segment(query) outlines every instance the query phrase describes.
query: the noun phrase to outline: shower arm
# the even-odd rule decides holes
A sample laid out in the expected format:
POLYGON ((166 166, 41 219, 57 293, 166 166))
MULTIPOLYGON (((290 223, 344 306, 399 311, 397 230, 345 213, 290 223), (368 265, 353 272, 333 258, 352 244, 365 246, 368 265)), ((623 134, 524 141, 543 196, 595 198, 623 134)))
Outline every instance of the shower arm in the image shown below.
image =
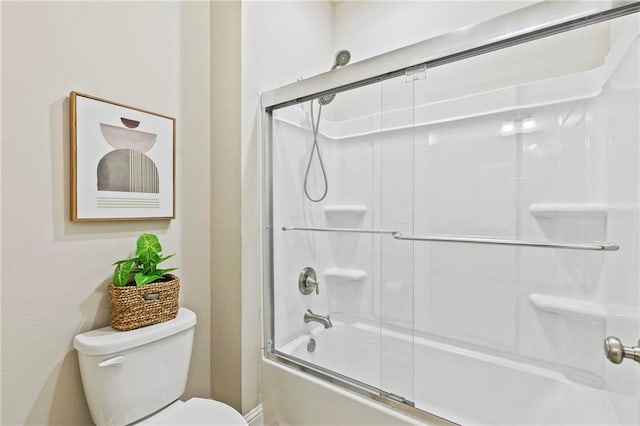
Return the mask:
POLYGON ((394 230, 358 228, 334 228, 300 227, 293 226, 289 227, 282 227, 282 231, 304 231, 327 232, 358 233, 390 235, 397 240, 436 242, 461 243, 510 246, 544 248, 582 250, 601 251, 617 251, 620 246, 607 242, 581 243, 545 242, 502 239, 497 239, 480 237, 466 236, 436 235, 420 235, 404 234, 394 230))

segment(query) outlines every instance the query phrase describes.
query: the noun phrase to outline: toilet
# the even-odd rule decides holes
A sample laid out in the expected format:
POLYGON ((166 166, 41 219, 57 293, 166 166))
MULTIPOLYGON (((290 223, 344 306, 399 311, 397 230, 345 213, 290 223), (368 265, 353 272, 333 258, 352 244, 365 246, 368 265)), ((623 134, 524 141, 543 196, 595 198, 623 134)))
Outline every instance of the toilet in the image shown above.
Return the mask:
POLYGON ((112 425, 121 426, 130 424, 151 425, 202 425, 247 426, 245 419, 230 406, 214 400, 201 398, 192 398, 184 402, 177 399, 185 392, 197 315, 185 308, 180 308, 176 318, 169 321, 129 331, 118 331, 109 326, 79 334, 74 338, 74 346, 78 353, 81 376, 85 394, 93 421, 98 425, 112 425))

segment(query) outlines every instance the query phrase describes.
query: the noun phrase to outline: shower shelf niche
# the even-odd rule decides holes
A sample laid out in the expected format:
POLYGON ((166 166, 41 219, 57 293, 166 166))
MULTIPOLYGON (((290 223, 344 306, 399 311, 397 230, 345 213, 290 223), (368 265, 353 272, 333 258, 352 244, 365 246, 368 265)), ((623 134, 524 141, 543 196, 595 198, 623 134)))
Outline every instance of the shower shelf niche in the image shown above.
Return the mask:
POLYGON ((575 317, 593 320, 603 321, 607 318, 605 309, 602 305, 589 301, 579 299, 536 293, 529 294, 529 300, 534 307, 538 310, 550 313, 563 315, 569 317, 575 317))
POLYGON ((366 205, 326 205, 323 209, 326 216, 330 217, 335 216, 335 217, 352 216, 361 216, 365 215, 368 209, 366 205))
POLYGON ((344 268, 327 268, 324 272, 325 279, 335 282, 355 282, 362 281, 367 278, 368 274, 365 270, 344 268))
POLYGON ((607 213, 607 207, 601 204, 579 203, 535 203, 530 205, 529 210, 532 215, 536 217, 553 219, 564 218, 569 218, 598 220, 602 220, 606 219, 607 213))

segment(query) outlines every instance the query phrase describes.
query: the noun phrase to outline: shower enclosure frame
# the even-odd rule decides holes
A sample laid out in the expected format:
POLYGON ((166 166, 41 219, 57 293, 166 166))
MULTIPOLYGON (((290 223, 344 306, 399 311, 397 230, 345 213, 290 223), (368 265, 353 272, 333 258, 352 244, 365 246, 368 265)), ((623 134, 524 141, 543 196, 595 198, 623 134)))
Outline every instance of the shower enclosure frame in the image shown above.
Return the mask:
MULTIPOLYGON (((438 425, 456 424, 433 413, 423 411, 383 390, 278 351, 274 347, 273 338, 275 334, 274 321, 273 226, 272 123, 274 110, 404 75, 417 69, 428 69, 606 21, 640 12, 640 1, 618 1, 607 3, 590 4, 591 10, 584 11, 585 3, 567 2, 540 3, 464 28, 334 70, 263 93, 260 98, 261 146, 258 160, 262 182, 261 205, 261 273, 263 308, 263 328, 264 358, 323 380, 412 417, 438 425), (523 22, 527 25, 518 27, 519 22, 523 22)), ((541 246, 538 242, 455 238, 448 242, 533 246, 541 246)), ((562 248, 588 250, 617 250, 617 245, 567 244, 562 248)), ((376 230, 363 230, 372 233, 386 233, 397 239, 413 239, 394 231, 376 230)), ((415 236, 417 240, 434 241, 428 237, 415 236)), ((281 230, 305 230, 291 226, 281 230)), ((547 247, 560 247, 556 244, 543 244, 547 247)), ((329 228, 312 230, 329 232, 329 228)))

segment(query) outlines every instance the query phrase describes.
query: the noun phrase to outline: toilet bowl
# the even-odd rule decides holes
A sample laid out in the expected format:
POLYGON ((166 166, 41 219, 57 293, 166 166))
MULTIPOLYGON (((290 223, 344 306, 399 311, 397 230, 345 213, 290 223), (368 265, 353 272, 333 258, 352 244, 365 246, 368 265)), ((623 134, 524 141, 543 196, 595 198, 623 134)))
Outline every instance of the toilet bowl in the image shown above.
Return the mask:
POLYGON ((83 386, 93 421, 98 425, 124 426, 130 424, 153 425, 204 425, 247 426, 245 419, 230 406, 211 399, 193 398, 183 402, 178 399, 185 391, 191 355, 196 317, 193 312, 181 307, 176 318, 166 322, 128 331, 118 331, 108 326, 76 335, 73 346, 77 349, 83 386))
POLYGON ((247 425, 246 421, 239 413, 229 406, 218 401, 196 397, 184 402, 179 400, 157 413, 135 424, 140 425, 158 426, 195 425, 226 426, 236 426, 247 425))

